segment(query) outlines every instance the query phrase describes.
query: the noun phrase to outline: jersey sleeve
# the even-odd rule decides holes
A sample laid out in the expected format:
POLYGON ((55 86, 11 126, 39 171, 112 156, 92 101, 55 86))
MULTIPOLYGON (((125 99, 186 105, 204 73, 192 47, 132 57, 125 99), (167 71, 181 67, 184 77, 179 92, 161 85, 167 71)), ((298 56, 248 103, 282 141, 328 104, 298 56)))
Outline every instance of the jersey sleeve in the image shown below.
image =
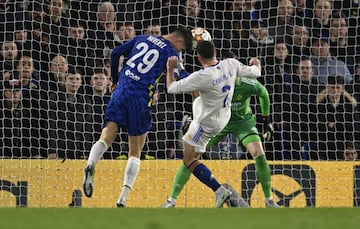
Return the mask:
POLYGON ((126 55, 129 54, 134 45, 136 41, 136 38, 133 39, 125 43, 114 48, 111 54, 110 62, 111 74, 112 81, 115 85, 118 81, 119 74, 118 68, 119 70, 119 60, 122 55, 126 55))
POLYGON ((202 76, 200 72, 194 72, 187 77, 177 81, 174 81, 167 90, 168 90, 168 93, 176 94, 181 93, 197 91, 200 89, 204 89, 203 86, 207 84, 204 84, 203 82, 205 77, 202 76))
POLYGON ((256 87, 256 95, 259 96, 260 108, 261 106, 262 115, 267 116, 270 114, 270 100, 268 91, 265 86, 264 86, 259 82, 257 82, 256 87))
POLYGON ((237 60, 233 59, 237 62, 238 72, 238 77, 244 77, 255 78, 261 76, 261 69, 254 65, 250 66, 242 64, 242 63, 237 60))

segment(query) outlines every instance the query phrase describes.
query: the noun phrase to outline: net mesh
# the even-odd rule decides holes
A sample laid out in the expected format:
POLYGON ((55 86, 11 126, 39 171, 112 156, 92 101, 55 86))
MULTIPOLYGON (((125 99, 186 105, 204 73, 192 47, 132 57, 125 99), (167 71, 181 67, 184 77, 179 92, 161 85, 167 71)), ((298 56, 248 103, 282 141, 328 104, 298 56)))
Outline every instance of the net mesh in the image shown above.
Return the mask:
MULTIPOLYGON (((360 139, 359 128, 360 75, 359 20, 358 0, 340 1, 319 0, 315 1, 286 0, 278 1, 271 0, 171 1, 149 0, 113 1, 71 1, 61 0, 23 1, 9 0, 0 2, 1 79, 0 142, 0 156, 5 159, 51 158, 86 159, 92 144, 100 137, 105 107, 111 96, 109 89, 110 80, 109 59, 112 49, 138 34, 167 34, 179 25, 184 25, 190 28, 203 27, 210 32, 220 58, 234 56, 247 65, 251 57, 259 57, 262 62, 262 75, 258 80, 268 88, 271 104, 271 120, 274 126, 273 140, 263 142, 268 160, 357 160, 358 143, 360 139), (17 86, 4 84, 8 79, 20 79, 22 90, 13 90, 17 86)), ((172 95, 165 92, 165 78, 157 86, 159 100, 153 107, 153 128, 149 133, 142 155, 142 159, 182 159, 181 122, 184 115, 191 115, 192 96, 188 94, 172 95)), ((229 135, 219 144, 203 155, 203 159, 252 159, 235 136, 229 135)), ((111 147, 104 155, 104 159, 126 159, 128 149, 126 132, 122 131, 111 147)), ((190 72, 200 69, 194 52, 182 53, 186 70, 190 72)), ((251 106, 255 114, 261 115, 259 99, 253 97, 251 106)), ((264 127, 260 123, 256 125, 261 133, 264 127)))

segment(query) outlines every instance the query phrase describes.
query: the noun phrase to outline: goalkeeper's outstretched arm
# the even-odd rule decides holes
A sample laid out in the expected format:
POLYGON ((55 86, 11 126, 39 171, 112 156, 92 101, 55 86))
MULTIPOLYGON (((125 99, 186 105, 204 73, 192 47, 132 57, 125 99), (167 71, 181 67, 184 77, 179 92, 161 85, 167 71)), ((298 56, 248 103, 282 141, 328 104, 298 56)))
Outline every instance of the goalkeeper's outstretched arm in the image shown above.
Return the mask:
POLYGON ((263 85, 259 83, 260 85, 260 89, 258 93, 261 108, 262 116, 260 121, 263 123, 264 128, 263 139, 268 141, 271 140, 273 133, 273 126, 271 120, 269 116, 270 112, 270 98, 268 92, 268 90, 263 85))

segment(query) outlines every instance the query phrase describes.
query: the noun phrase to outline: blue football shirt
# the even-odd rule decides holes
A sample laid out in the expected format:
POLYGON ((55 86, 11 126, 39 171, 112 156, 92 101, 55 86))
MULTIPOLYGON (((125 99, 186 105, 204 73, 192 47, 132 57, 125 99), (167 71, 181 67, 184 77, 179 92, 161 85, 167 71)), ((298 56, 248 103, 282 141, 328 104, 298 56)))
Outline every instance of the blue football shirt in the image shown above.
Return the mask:
POLYGON ((115 48, 112 53, 111 58, 111 75, 113 83, 119 82, 117 87, 110 101, 105 114, 105 121, 111 121, 116 122, 121 128, 127 128, 130 136, 136 136, 141 135, 150 130, 152 125, 151 116, 151 99, 155 85, 166 70, 167 59, 171 56, 179 56, 178 51, 172 46, 170 42, 162 37, 157 37, 144 35, 140 35, 129 41, 115 48), (119 66, 119 60, 121 56, 126 56, 127 58, 120 72, 118 72, 119 66))

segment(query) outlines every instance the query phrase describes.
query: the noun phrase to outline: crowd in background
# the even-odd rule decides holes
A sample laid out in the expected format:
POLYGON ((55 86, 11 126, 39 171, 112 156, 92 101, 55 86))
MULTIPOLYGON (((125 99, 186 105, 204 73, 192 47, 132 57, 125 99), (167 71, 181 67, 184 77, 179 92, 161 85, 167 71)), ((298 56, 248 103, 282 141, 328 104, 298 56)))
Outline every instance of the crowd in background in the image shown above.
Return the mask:
MULTIPOLYGON (((0 43, 1 47, 0 64, 0 158, 51 158, 86 159, 91 146, 101 132, 104 109, 111 96, 110 89, 110 55, 113 48, 141 34, 159 36, 170 32, 180 24, 189 28, 202 27, 210 31, 220 59, 231 53, 246 65, 251 57, 259 57, 262 61, 262 75, 258 80, 266 86, 271 100, 271 117, 275 129, 272 141, 264 142, 267 158, 273 160, 356 160, 360 138, 360 122, 358 102, 360 98, 360 45, 359 6, 357 0, 223 0, 215 1, 197 0, 163 1, 159 0, 105 1, 96 0, 82 1, 56 0, 30 1, 4 0, 0 2, 0 43)), ((182 148, 180 125, 183 116, 191 114, 191 94, 174 95, 166 94, 164 76, 156 89, 159 95, 157 103, 153 105, 154 128, 149 134, 143 155, 144 159, 180 159, 182 148)), ((206 159, 244 159, 249 158, 233 136, 228 136, 223 142, 202 156, 206 159)), ((128 150, 126 142, 126 130, 121 130, 118 138, 105 155, 105 159, 125 159, 128 150)), ((200 68, 194 52, 181 53, 187 71, 192 72, 200 68)), ((252 108, 256 114, 260 114, 259 102, 254 99, 252 108)))

